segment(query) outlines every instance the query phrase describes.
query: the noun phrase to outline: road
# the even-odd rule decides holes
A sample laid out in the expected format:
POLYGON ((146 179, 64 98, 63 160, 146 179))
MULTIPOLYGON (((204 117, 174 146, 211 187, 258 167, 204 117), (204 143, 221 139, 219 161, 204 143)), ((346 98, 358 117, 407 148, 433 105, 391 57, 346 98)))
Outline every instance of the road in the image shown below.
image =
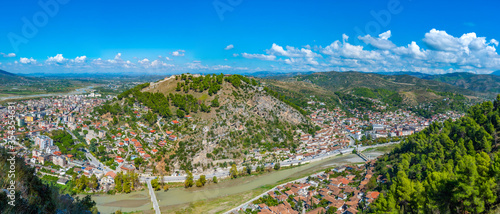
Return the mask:
MULTIPOLYGON (((99 168, 105 173, 112 171, 116 173, 117 172, 113 170, 107 166, 103 164, 96 158, 86 149, 84 149, 85 155, 91 164, 99 168)), ((67 128, 65 128, 67 132, 71 135, 76 142, 79 143, 79 141, 77 137, 67 128)))
MULTIPOLYGON (((318 161, 335 156, 339 154, 346 154, 351 153, 355 148, 345 148, 347 149, 333 151, 331 152, 323 153, 309 157, 298 160, 287 160, 280 162, 280 166, 286 166, 295 165, 313 162, 318 161)), ((229 171, 230 167, 226 168, 220 169, 214 173, 209 174, 205 174, 207 179, 209 179, 215 176, 218 178, 222 178, 229 177, 229 171)), ((184 176, 163 176, 164 182, 184 182, 187 176, 183 175, 184 176)), ((392 142, 383 144, 379 144, 370 146, 361 146, 357 147, 357 151, 363 151, 367 149, 390 145, 400 143, 399 142, 392 142)), ((140 175, 139 180, 140 182, 144 183, 146 180, 151 178, 150 176, 140 175)), ((272 167, 274 163, 269 163, 264 165, 266 167, 270 166, 272 167)), ((198 179, 201 175, 193 175, 194 179, 198 179)), ((254 171, 258 165, 254 165, 256 166, 252 166, 252 170, 254 171)), ((239 166, 237 170, 241 170, 244 166, 239 166)))
POLYGON ((153 208, 154 208, 156 214, 161 214, 159 207, 158 201, 157 201, 155 193, 152 187, 151 180, 153 179, 149 178, 151 179, 146 179, 149 191, 150 197, 151 195, 151 200, 153 204, 153 208))

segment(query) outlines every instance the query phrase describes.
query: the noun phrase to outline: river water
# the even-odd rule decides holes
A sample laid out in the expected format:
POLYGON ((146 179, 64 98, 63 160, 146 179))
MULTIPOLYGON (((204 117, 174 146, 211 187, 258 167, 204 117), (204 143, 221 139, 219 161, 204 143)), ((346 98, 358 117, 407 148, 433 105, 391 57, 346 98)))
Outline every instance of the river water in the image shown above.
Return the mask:
POLYGON ((87 90, 91 89, 95 86, 87 86, 87 87, 76 89, 72 91, 63 93, 51 93, 43 94, 25 95, 18 95, 14 96, 0 97, 0 101, 2 101, 12 99, 26 99, 31 98, 50 97, 54 96, 71 95, 82 94, 87 92, 87 90))
MULTIPOLYGON (((179 188, 174 188, 167 191, 157 191, 156 194, 161 210, 165 211, 169 206, 183 204, 206 199, 211 199, 224 196, 236 194, 252 190, 262 186, 272 184, 291 177, 304 176, 317 170, 333 166, 359 162, 364 162, 360 158, 351 154, 342 156, 338 156, 304 165, 290 169, 276 171, 258 176, 245 177, 233 180, 228 180, 218 184, 208 185, 207 187, 199 188, 194 187, 189 189, 179 188)), ((128 194, 106 195, 96 195, 92 197, 97 204, 98 210, 102 213, 112 213, 118 210, 125 212, 151 210, 152 206, 148 192, 145 190, 143 191, 135 192, 128 194)))

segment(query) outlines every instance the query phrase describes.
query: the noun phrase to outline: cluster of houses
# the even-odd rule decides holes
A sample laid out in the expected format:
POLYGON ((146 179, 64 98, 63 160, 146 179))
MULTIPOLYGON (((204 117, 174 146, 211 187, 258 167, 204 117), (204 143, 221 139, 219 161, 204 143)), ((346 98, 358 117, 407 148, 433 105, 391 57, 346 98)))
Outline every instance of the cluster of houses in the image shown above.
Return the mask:
POLYGON ((433 122, 446 120, 450 118, 454 120, 463 116, 463 114, 452 112, 448 112, 444 114, 438 114, 429 119, 419 117, 409 111, 399 110, 395 112, 372 112, 370 111, 361 113, 355 109, 350 112, 355 116, 347 117, 345 111, 339 109, 329 110, 323 108, 312 111, 308 117, 321 129, 316 131, 315 135, 304 133, 298 130, 300 137, 297 139, 302 143, 300 148, 295 155, 286 151, 278 149, 274 152, 281 154, 285 154, 288 158, 299 160, 308 157, 337 150, 346 148, 355 144, 356 140, 384 138, 401 137, 407 136, 422 130, 428 126, 433 122), (367 120, 362 119, 363 117, 367 120))
MULTIPOLYGON (((341 166, 327 172, 322 172, 312 176, 278 186, 269 191, 261 198, 245 205, 234 212, 243 211, 257 211, 262 214, 295 213, 320 214, 329 211, 340 214, 357 214, 361 209, 365 209, 378 197, 380 193, 369 189, 367 185, 374 175, 373 173, 375 160, 367 162, 365 165, 357 166, 341 166)), ((376 180, 376 182, 383 182, 381 175, 376 180)))

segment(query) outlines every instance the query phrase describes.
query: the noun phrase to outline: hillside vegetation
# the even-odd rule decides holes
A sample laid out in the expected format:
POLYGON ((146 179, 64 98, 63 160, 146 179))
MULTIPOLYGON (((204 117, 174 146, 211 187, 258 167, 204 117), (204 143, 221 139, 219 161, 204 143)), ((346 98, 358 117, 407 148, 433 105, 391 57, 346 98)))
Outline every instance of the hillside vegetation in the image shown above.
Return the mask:
POLYGON ((117 100, 106 104, 95 110, 104 117, 111 115, 117 126, 125 125, 134 129, 139 129, 135 111, 146 110, 145 120, 148 127, 161 127, 162 131, 171 131, 173 135, 180 137, 177 141, 167 141, 170 146, 161 148, 159 153, 153 157, 155 162, 165 164, 156 170, 171 172, 178 170, 188 170, 203 171, 217 167, 226 167, 233 163, 250 162, 255 164, 261 161, 274 161, 272 160, 258 160, 247 156, 251 151, 256 150, 264 153, 275 148, 287 148, 293 151, 299 144, 294 139, 296 129, 311 133, 315 131, 304 116, 305 111, 276 92, 263 86, 255 79, 237 75, 196 75, 184 74, 167 78, 157 82, 141 84, 119 95, 117 100), (178 120, 179 124, 170 124, 174 120, 178 120))
POLYGON ((10 185, 9 171, 10 167, 10 161, 6 160, 12 156, 6 153, 5 149, 1 148, 0 151, 0 187, 5 190, 0 192, 0 213, 13 213, 20 214, 25 213, 29 214, 38 213, 97 213, 94 200, 93 202, 90 196, 87 196, 82 199, 78 198, 74 198, 68 195, 60 195, 57 187, 42 182, 35 174, 35 169, 27 166, 21 158, 16 157, 14 177, 15 185, 15 207, 8 204, 10 200, 5 192, 10 185))
POLYGON ((442 123, 435 123, 423 131, 413 135, 396 147, 392 152, 379 158, 377 162, 375 176, 380 175, 380 180, 386 178, 387 182, 379 185, 379 191, 383 192, 372 206, 370 212, 378 213, 486 213, 496 209, 500 201, 500 152, 498 148, 500 141, 500 94, 494 102, 489 101, 471 107, 466 116, 456 121, 446 121, 442 123))
POLYGON ((426 79, 438 81, 450 84, 456 86, 474 91, 485 93, 483 92, 487 92, 500 93, 500 76, 494 75, 481 75, 469 73, 449 73, 451 74, 435 75, 430 75, 423 78, 426 79))
POLYGON ((449 110, 463 112, 467 110, 471 103, 477 102, 480 98, 473 96, 475 92, 464 89, 444 83, 436 81, 426 80, 407 75, 383 75, 371 73, 347 72, 326 72, 322 73, 315 73, 308 75, 300 75, 292 77, 275 77, 264 81, 270 85, 268 87, 283 94, 292 102, 306 110, 309 98, 313 96, 328 108, 335 106, 339 106, 346 110, 353 109, 377 111, 404 109, 410 110, 423 117, 429 118, 433 115, 439 113, 443 113, 449 110), (378 102, 386 105, 384 109, 376 108, 378 102))

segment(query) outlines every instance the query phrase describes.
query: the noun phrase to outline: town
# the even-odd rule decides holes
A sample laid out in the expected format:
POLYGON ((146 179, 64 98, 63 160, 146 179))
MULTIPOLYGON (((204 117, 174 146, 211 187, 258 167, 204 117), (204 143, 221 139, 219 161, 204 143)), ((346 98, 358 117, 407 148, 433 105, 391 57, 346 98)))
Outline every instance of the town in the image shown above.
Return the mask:
MULTIPOLYGON (((162 163, 161 158, 168 148, 188 137, 180 132, 178 127, 183 123, 193 127, 200 124, 190 115, 169 121, 161 121, 162 118, 151 118, 150 108, 135 102, 130 110, 133 117, 125 116, 129 123, 125 126, 116 126, 116 117, 99 117, 94 112, 106 102, 117 98, 110 95, 104 97, 97 93, 92 92, 84 95, 73 95, 17 101, 16 121, 19 155, 23 157, 27 164, 36 168, 39 177, 65 186, 70 180, 75 188, 86 192, 133 191, 135 188, 125 190, 116 185, 117 176, 120 181, 127 173, 136 183, 145 182, 147 178, 161 176, 165 182, 185 182, 188 172, 178 168, 170 169, 168 165, 163 166, 170 174, 160 174, 155 166, 162 163), (158 120, 156 127, 147 125, 146 120, 158 120), (75 185, 82 182, 82 177, 88 177, 83 181, 84 185, 75 185)), ((274 148, 272 152, 256 149, 245 155, 244 159, 259 162, 250 168, 255 169, 260 165, 271 166, 276 163, 286 166, 314 161, 365 146, 394 142, 423 129, 433 122, 450 119, 454 120, 464 115, 449 111, 445 114, 438 114, 429 119, 419 117, 408 111, 400 110, 393 112, 360 112, 353 108, 347 117, 346 112, 338 108, 329 110, 311 96, 308 104, 309 118, 317 128, 314 134, 305 133, 301 130, 296 130, 294 138, 300 145, 295 152, 288 148, 274 148)), ((209 178, 225 178, 230 176, 230 168, 234 163, 220 163, 211 170, 193 172, 196 179, 203 175, 209 178)), ((1 108, 0 117, 5 121, 7 116, 6 108, 1 108)), ((241 170, 244 162, 236 167, 241 170)), ((5 134, 4 129, 0 126, 1 133, 5 134)), ((362 157, 367 160, 374 158, 362 157)))

